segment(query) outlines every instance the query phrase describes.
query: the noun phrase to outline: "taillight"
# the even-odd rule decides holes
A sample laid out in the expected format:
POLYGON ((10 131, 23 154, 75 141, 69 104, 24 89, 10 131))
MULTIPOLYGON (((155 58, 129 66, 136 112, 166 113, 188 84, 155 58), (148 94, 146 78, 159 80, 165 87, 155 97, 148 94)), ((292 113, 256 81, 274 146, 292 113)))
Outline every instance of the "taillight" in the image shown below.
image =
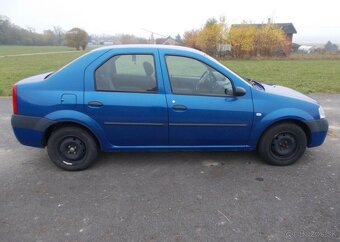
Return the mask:
POLYGON ((18 114, 18 109, 17 94, 17 86, 15 85, 13 85, 12 90, 12 98, 13 112, 14 114, 18 114))

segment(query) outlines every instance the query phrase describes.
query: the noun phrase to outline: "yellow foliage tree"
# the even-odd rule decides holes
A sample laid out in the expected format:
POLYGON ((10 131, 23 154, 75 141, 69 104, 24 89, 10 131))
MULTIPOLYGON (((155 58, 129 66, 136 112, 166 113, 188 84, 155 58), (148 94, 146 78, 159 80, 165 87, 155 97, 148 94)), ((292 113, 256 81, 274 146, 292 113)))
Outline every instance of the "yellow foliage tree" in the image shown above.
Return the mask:
POLYGON ((230 43, 232 47, 232 51, 234 56, 237 57, 249 57, 253 55, 254 51, 254 45, 255 37, 257 30, 255 26, 254 25, 246 24, 241 24, 240 26, 234 27, 231 28, 229 34, 230 43))
POLYGON ((264 24, 259 27, 252 24, 244 23, 239 25, 232 27, 229 33, 230 43, 231 43, 233 55, 236 57, 248 57, 256 55, 265 56, 281 55, 284 54, 284 50, 286 47, 286 42, 285 35, 282 29, 272 23, 264 24))
POLYGON ((198 42, 200 49, 210 55, 215 55, 216 53, 219 42, 219 39, 220 27, 215 19, 209 19, 199 34, 198 42))
POLYGON ((185 32, 183 38, 184 36, 184 41, 185 45, 192 48, 199 49, 199 42, 198 38, 199 34, 199 30, 193 30, 185 32))
POLYGON ((221 18, 219 22, 213 18, 208 20, 207 20, 206 24, 201 29, 197 30, 192 30, 184 33, 184 42, 186 46, 202 50, 203 51, 210 55, 215 55, 218 53, 220 45, 227 43, 227 26, 225 22, 224 18, 221 18))
POLYGON ((284 50, 286 47, 286 38, 284 33, 282 29, 277 26, 273 24, 269 23, 262 26, 261 28, 257 29, 255 37, 255 42, 256 54, 262 56, 266 56, 279 55, 284 54, 284 50))
POLYGON ((286 38, 282 29, 276 25, 271 23, 260 25, 256 25, 245 22, 239 25, 232 27, 228 32, 228 28, 224 18, 222 18, 218 21, 213 18, 207 20, 206 24, 201 29, 188 31, 184 33, 184 42, 186 46, 201 50, 211 55, 218 55, 222 45, 230 43, 232 48, 232 52, 235 57, 250 57, 256 55, 265 56, 280 55, 284 54, 287 47, 286 38))

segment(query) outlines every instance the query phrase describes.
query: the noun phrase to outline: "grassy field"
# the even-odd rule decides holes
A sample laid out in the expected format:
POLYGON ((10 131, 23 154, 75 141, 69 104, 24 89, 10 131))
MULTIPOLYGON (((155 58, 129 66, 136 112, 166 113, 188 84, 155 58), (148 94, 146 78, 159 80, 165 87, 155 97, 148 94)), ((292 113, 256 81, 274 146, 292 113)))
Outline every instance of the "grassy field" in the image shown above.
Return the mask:
MULTIPOLYGON (((340 59, 306 59, 282 60, 278 59, 272 60, 232 60, 222 60, 221 62, 228 67, 242 76, 249 77, 266 82, 283 85, 296 89, 305 93, 317 92, 334 93, 340 93, 340 59)), ((51 47, 47 46, 41 47, 11 46, 0 46, 0 91, 0 95, 11 95, 11 86, 16 82, 21 79, 32 75, 56 70, 86 52, 79 52, 61 53, 41 55, 23 56, 14 56, 1 57, 7 55, 63 51, 74 50, 66 47, 51 47)))
POLYGON ((26 77, 37 74, 56 70, 63 66, 74 59, 85 53, 84 51, 65 53, 63 51, 70 50, 75 50, 65 47, 50 47, 46 46, 42 47, 35 47, 13 46, 0 46, 0 56, 4 53, 8 54, 23 54, 34 53, 51 52, 60 51, 64 53, 48 54, 44 55, 20 56, 14 56, 0 57, 0 91, 0 95, 11 95, 11 88, 14 83, 26 77))
POLYGON ((16 46, 0 45, 0 56, 11 55, 23 54, 36 53, 52 52, 65 51, 73 51, 76 49, 64 46, 16 46))
POLYGON ((304 93, 313 93, 317 92, 328 93, 340 93, 340 59, 330 60, 326 59, 320 60, 226 60, 221 62, 235 72, 242 76, 249 77, 256 80, 282 85, 296 89, 304 93))

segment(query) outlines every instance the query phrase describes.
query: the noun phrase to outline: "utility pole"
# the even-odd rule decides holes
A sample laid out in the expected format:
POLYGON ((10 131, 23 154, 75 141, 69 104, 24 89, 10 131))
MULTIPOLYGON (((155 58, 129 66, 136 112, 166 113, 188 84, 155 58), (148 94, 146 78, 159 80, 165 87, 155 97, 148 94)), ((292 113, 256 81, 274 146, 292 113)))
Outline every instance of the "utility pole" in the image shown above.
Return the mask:
POLYGON ((149 37, 150 44, 156 44, 156 39, 155 41, 154 35, 156 35, 160 36, 164 38, 165 38, 167 37, 163 35, 150 30, 149 30, 142 28, 142 30, 150 33, 150 39, 149 37))

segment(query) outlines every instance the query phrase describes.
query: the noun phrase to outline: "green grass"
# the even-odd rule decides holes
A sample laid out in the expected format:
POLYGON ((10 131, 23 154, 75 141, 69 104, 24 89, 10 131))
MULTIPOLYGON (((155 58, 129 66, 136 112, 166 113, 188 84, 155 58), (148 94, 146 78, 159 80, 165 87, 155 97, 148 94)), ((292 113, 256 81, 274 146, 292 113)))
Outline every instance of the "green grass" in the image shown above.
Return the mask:
POLYGON ((320 60, 228 60, 222 61, 222 63, 240 75, 254 79, 279 85, 283 85, 300 91, 304 93, 313 93, 317 92, 328 93, 340 93, 340 60, 331 60, 324 59, 320 60))
POLYGON ((9 57, 0 58, 0 95, 11 95, 11 88, 14 83, 22 79, 33 75, 56 70, 83 54, 85 52, 72 52, 70 53, 41 55, 31 56, 9 57))
POLYGON ((4 45, 0 45, 0 56, 11 55, 23 54, 38 53, 50 52, 67 51, 73 51, 76 49, 64 46, 14 46, 4 45))
MULTIPOLYGON (((240 75, 267 82, 287 86, 305 93, 319 92, 328 93, 340 93, 340 59, 320 59, 282 60, 278 59, 264 60, 221 60, 222 63, 240 75)), ((84 52, 76 52, 52 54, 30 56, 4 57, 0 57, 0 95, 11 95, 11 86, 16 82, 26 77, 37 74, 56 70, 84 53, 84 52)), ((74 50, 66 47, 55 47, 45 46, 41 47, 11 46, 0 46, 0 55, 21 54, 74 50)))

